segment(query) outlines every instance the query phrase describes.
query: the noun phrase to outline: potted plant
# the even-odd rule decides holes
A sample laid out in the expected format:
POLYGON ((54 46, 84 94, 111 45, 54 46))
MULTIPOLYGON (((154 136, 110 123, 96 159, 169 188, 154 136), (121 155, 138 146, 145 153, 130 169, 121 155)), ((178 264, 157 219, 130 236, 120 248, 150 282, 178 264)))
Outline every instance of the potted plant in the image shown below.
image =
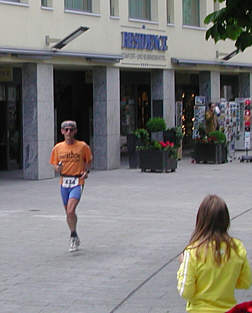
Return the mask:
POLYGON ((202 137, 198 136, 195 140, 194 151, 194 156, 196 163, 204 162, 205 163, 217 163, 215 164, 225 163, 227 160, 227 155, 226 138, 225 134, 221 131, 217 130, 217 131, 210 132, 202 137))
POLYGON ((146 124, 146 128, 148 132, 149 132, 151 136, 151 140, 162 141, 164 140, 163 134, 166 129, 166 123, 164 119, 159 117, 155 117, 150 119, 149 119, 146 124))
POLYGON ((178 154, 177 158, 180 159, 182 158, 182 143, 183 135, 182 128, 178 126, 176 127, 168 128, 164 133, 164 140, 167 141, 167 140, 170 141, 174 143, 174 147, 178 149, 178 154))
POLYGON ((175 147, 173 142, 165 141, 167 142, 161 141, 152 141, 145 145, 136 147, 139 152, 139 166, 142 171, 150 170, 151 171, 159 171, 164 172, 170 171, 174 172, 177 167, 177 149, 175 147))
POLYGON ((129 164, 129 168, 138 168, 139 166, 139 159, 138 152, 136 148, 138 146, 140 146, 146 144, 149 140, 149 134, 147 130, 142 128, 138 128, 140 129, 136 129, 133 133, 127 135, 127 145, 129 164))

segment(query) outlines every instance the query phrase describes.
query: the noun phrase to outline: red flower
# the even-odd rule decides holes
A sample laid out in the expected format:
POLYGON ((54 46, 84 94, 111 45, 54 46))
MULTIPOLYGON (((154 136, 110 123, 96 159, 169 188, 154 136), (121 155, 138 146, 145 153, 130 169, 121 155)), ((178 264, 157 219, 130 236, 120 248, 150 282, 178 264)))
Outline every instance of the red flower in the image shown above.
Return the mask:
POLYGON ((252 312, 252 301, 248 301, 250 302, 244 302, 240 304, 237 305, 230 310, 225 313, 248 313, 252 312))
POLYGON ((164 148, 169 148, 169 147, 173 148, 174 147, 174 143, 173 142, 165 141, 167 142, 160 141, 159 144, 164 148))

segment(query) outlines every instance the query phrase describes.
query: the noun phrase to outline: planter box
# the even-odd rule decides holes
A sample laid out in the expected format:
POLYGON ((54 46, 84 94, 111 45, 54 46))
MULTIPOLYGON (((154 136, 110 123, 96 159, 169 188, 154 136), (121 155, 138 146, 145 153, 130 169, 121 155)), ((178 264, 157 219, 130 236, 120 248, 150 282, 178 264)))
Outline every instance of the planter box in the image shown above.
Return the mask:
POLYGON ((127 148, 128 152, 129 168, 134 168, 132 169, 139 168, 139 155, 137 150, 136 152, 136 147, 139 146, 143 145, 142 141, 139 139, 133 134, 128 134, 127 137, 127 148))
POLYGON ((224 144, 203 143, 196 143, 194 147, 194 156, 196 163, 204 162, 205 163, 213 163, 218 164, 225 163, 227 160, 227 152, 226 145, 224 144))
POLYGON ((139 167, 140 167, 142 171, 150 170, 151 171, 159 171, 164 172, 170 171, 174 172, 176 170, 177 166, 177 160, 169 157, 168 152, 168 151, 149 150, 145 150, 143 151, 139 151, 139 167))

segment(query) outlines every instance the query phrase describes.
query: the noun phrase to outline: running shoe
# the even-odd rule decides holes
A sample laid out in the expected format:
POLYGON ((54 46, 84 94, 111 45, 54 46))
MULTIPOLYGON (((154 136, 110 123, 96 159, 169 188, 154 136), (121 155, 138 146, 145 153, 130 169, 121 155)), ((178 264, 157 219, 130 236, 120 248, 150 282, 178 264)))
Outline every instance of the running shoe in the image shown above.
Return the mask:
POLYGON ((70 237, 70 246, 69 251, 72 252, 77 251, 79 247, 80 243, 80 239, 77 237, 70 237))

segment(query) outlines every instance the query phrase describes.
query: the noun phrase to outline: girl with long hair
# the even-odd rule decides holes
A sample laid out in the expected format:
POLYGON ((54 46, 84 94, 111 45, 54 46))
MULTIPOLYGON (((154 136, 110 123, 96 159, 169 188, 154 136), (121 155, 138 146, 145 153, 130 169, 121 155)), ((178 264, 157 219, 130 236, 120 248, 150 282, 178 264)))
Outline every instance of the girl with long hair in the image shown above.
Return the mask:
POLYGON ((223 199, 215 195, 208 195, 203 200, 198 210, 195 227, 190 240, 179 259, 181 263, 177 275, 179 294, 187 300, 186 311, 193 313, 224 313, 233 307, 236 303, 234 292, 235 289, 246 289, 250 288, 252 281, 251 271, 247 256, 246 249, 240 240, 231 237, 228 233, 228 229, 230 225, 230 218, 227 206, 223 199))

